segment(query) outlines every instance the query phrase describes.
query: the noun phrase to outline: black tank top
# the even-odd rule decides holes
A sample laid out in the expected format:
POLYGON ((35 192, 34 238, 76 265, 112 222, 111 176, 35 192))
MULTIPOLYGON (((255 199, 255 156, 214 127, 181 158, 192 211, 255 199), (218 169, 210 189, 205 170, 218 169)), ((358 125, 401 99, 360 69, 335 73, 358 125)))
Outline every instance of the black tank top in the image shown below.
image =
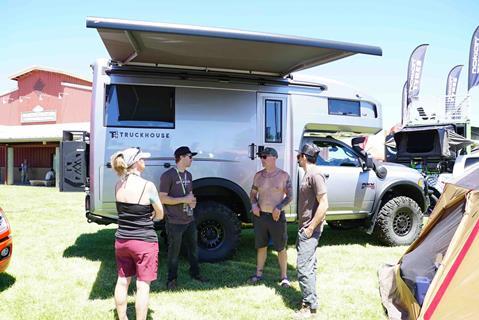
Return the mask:
POLYGON ((128 240, 142 240, 148 242, 157 242, 158 240, 157 235, 154 229, 154 224, 151 217, 154 210, 152 205, 143 205, 139 204, 146 187, 146 182, 137 204, 135 203, 127 203, 116 201, 116 206, 118 214, 118 228, 115 235, 117 239, 128 240))

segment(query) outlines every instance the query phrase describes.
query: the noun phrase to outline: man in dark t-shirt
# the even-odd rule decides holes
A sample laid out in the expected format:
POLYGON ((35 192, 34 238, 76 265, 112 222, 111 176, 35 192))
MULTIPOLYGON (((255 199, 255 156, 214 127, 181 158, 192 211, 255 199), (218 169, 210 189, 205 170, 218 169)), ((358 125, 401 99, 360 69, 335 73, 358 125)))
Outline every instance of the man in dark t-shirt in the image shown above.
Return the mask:
POLYGON ((175 156, 176 167, 170 169, 163 173, 160 180, 159 194, 165 210, 166 218, 166 229, 168 240, 168 252, 167 256, 168 264, 168 268, 167 289, 172 290, 176 289, 177 283, 177 277, 178 263, 181 246, 183 242, 188 252, 188 258, 190 266, 190 276, 194 279, 202 282, 206 281, 200 274, 198 259, 197 228, 194 220, 193 211, 196 205, 196 199, 192 192, 192 174, 185 169, 191 166, 192 158, 198 153, 192 152, 185 145, 175 150, 174 156, 175 156))
POLYGON ((299 188, 298 208, 299 228, 296 245, 297 249, 297 263, 298 279, 302 295, 302 304, 298 314, 302 317, 307 318, 316 312, 318 305, 316 290, 316 250, 322 230, 328 205, 325 177, 316 165, 319 149, 315 144, 305 144, 298 153, 297 157, 299 166, 304 169, 305 173, 303 178, 300 183, 299 188))

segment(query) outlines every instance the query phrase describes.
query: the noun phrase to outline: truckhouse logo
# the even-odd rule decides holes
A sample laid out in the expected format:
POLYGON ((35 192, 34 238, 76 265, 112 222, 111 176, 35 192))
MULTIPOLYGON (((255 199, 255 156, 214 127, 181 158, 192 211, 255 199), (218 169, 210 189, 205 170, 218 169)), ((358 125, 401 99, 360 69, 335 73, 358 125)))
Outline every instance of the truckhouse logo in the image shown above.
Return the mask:
POLYGON ((116 131, 109 131, 111 139, 130 138, 138 138, 143 139, 141 138, 161 139, 169 139, 171 134, 167 133, 162 133, 140 132, 132 132, 120 131, 114 130, 116 131))

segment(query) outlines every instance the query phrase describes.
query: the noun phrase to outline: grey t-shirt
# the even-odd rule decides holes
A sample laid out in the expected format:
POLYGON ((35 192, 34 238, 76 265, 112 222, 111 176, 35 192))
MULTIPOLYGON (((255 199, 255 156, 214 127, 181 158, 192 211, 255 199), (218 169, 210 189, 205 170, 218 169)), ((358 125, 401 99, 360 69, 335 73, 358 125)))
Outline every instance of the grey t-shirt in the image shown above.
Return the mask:
MULTIPOLYGON (((191 173, 185 170, 184 172, 178 172, 175 168, 171 168, 162 174, 160 181, 159 193, 168 193, 168 196, 175 197, 183 197, 192 192, 192 177, 191 173), (183 191, 182 182, 185 188, 183 191)), ((193 216, 187 216, 183 209, 184 204, 170 205, 163 204, 168 222, 174 224, 186 224, 190 223, 194 220, 193 216)))
MULTIPOLYGON (((299 190, 299 200, 298 204, 299 222, 299 227, 301 228, 309 226, 314 216, 319 205, 316 196, 327 193, 325 178, 317 166, 310 166, 304 176, 301 182, 299 190)), ((322 228, 320 223, 314 231, 318 231, 322 228)))

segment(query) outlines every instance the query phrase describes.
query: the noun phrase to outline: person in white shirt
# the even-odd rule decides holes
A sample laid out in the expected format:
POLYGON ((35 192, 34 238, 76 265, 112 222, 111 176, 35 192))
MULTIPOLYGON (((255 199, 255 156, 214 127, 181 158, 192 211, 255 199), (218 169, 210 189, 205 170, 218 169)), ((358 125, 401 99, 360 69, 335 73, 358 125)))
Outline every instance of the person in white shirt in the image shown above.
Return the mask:
POLYGON ((45 175, 45 179, 46 181, 50 181, 55 180, 55 173, 52 167, 45 175))

